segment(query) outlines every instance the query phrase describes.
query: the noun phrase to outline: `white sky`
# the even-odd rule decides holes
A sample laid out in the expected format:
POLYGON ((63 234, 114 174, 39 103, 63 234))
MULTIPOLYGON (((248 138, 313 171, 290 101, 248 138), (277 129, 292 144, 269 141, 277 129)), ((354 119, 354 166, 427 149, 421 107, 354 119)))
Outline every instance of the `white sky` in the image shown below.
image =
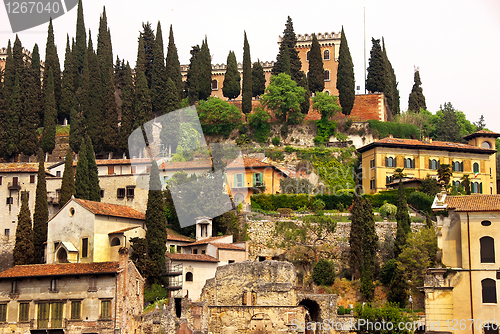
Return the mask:
MULTIPOLYGON (((306 1, 258 0, 251 1, 221 0, 154 1, 150 0, 135 1, 83 0, 86 29, 91 29, 93 42, 95 48, 100 14, 105 5, 112 40, 114 57, 126 58, 135 67, 137 48, 137 38, 144 22, 149 21, 155 31, 158 20, 161 22, 166 53, 169 25, 173 25, 175 41, 181 64, 188 64, 190 47, 200 43, 207 34, 213 64, 225 63, 229 50, 235 50, 238 62, 242 61, 243 33, 246 29, 251 51, 252 61, 259 59, 263 61, 275 60, 278 50, 277 39, 284 31, 287 15, 293 19, 295 34, 334 32, 339 32, 343 24, 353 60, 357 86, 364 92, 364 54, 363 7, 366 13, 366 57, 368 62, 371 45, 371 37, 378 38, 384 37, 389 58, 395 70, 399 86, 402 111, 408 108, 408 97, 412 87, 414 66, 419 67, 428 109, 435 113, 444 102, 451 102, 456 109, 465 112, 469 121, 477 121, 482 113, 489 129, 500 133, 499 101, 495 98, 500 79, 500 0, 422 0, 418 1, 384 0, 371 1, 353 0, 306 1)), ((66 36, 75 37, 77 7, 53 21, 60 62, 63 66, 66 36)), ((43 60, 45 53, 47 24, 18 33, 24 47, 32 51, 34 43, 38 43, 43 60)), ((6 46, 8 39, 14 40, 4 6, 0 10, 0 46, 6 46)))

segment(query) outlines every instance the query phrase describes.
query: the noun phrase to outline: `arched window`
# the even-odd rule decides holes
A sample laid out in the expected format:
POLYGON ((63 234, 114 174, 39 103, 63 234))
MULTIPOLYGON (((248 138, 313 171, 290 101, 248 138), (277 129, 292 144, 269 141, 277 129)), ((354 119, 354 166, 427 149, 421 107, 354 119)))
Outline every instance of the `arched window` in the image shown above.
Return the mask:
POLYGON ((309 61, 309 57, 310 51, 307 51, 306 54, 306 61, 309 61))
POLYGON ((475 173, 479 173, 479 165, 476 161, 473 165, 473 172, 475 173))
POLYGON ((327 90, 326 89, 324 93, 327 95, 330 95, 330 92, 327 90))
POLYGON ((120 243, 120 239, 118 237, 114 237, 116 238, 113 238, 111 242, 111 246, 118 246, 122 243, 120 243))
POLYGON ((494 239, 492 237, 486 236, 481 238, 480 239, 480 251, 481 263, 495 263, 494 239))
POLYGON ((324 81, 330 81, 330 72, 329 70, 325 70, 324 73, 324 81))
POLYGON ((386 161, 386 167, 395 167, 395 158, 391 157, 388 157, 386 161))
POLYGON ((429 160, 429 169, 433 170, 437 170, 438 168, 438 163, 436 159, 431 159, 433 160, 429 160))
POLYGON ((66 263, 68 262, 67 257, 67 253, 65 249, 61 247, 57 253, 57 262, 60 263, 66 263))
POLYGON ((405 168, 415 168, 415 166, 414 159, 408 158, 406 158, 405 161, 405 168))
POLYGON ((218 91, 218 81, 215 79, 214 78, 211 82, 211 89, 216 91, 217 89, 218 91))
POLYGON ((324 50, 323 55, 323 60, 330 60, 330 51, 328 50, 324 50))
POLYGON ((486 141, 484 141, 481 146, 483 147, 481 148, 490 149, 492 148, 492 144, 491 146, 490 142, 486 141))
POLYGON ((481 281, 482 291, 482 302, 485 303, 497 303, 496 287, 496 283, 494 279, 486 278, 488 279, 484 279, 481 281))
POLYGON ((193 274, 191 272, 187 272, 185 276, 185 281, 188 282, 188 281, 191 282, 193 281, 193 274))

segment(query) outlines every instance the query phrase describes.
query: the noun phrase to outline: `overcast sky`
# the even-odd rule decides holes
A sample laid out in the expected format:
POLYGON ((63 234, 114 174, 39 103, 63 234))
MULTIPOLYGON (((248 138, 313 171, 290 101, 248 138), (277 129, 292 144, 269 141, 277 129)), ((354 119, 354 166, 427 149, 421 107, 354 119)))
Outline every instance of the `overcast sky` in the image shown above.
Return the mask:
MULTIPOLYGON (((500 1, 494 0, 372 1, 318 1, 314 0, 306 1, 256 0, 252 1, 222 0, 153 1, 149 0, 135 1, 83 0, 85 27, 91 30, 93 42, 95 48, 100 14, 105 6, 112 39, 114 58, 119 57, 128 61, 134 67, 137 53, 137 38, 144 22, 149 21, 156 31, 157 21, 161 22, 165 47, 168 42, 169 25, 173 25, 175 41, 181 64, 188 64, 190 47, 200 43, 207 34, 213 64, 225 63, 229 50, 235 50, 238 62, 242 62, 243 44, 243 31, 246 30, 250 46, 252 61, 274 61, 278 52, 278 36, 283 34, 287 16, 292 18, 296 34, 334 32, 339 32, 343 24, 353 60, 357 86, 364 92, 364 47, 363 12, 365 8, 366 36, 366 56, 368 61, 372 38, 384 37, 389 59, 395 70, 401 98, 401 110, 408 109, 408 97, 413 84, 414 66, 419 67, 424 95, 426 99, 428 110, 435 113, 444 102, 451 102, 456 109, 464 112, 470 121, 477 121, 482 113, 489 129, 500 133, 499 103, 497 99, 500 77, 500 1)), ((66 36, 75 37, 77 8, 53 21, 60 62, 63 66, 66 36)), ((47 24, 18 33, 23 46, 30 50, 38 43, 43 59, 45 52, 47 24)), ((6 46, 8 39, 14 40, 4 6, 0 10, 0 46, 6 46)))

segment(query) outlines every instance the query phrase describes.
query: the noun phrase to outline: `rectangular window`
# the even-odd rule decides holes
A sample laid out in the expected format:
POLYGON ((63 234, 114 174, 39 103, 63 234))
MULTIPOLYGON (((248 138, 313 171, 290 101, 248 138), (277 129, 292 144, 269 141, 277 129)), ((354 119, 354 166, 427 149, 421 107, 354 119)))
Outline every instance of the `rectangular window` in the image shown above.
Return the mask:
POLYGON ((104 191, 106 190, 102 189, 100 191, 101 198, 104 198, 104 191))
POLYGON ((81 319, 81 301, 72 301, 71 304, 71 320, 77 320, 81 319))
POLYGON ((243 174, 235 174, 235 178, 234 185, 236 187, 243 187, 243 181, 244 179, 243 174))
POLYGON ((88 290, 89 292, 93 292, 97 291, 97 277, 92 276, 92 277, 89 278, 89 286, 88 290))
POLYGON ((137 168, 137 166, 131 166, 131 172, 132 174, 136 174, 137 168))
POLYGON ((50 285, 50 292, 58 292, 57 287, 57 279, 52 279, 50 285))
POLYGON ((82 238, 82 247, 81 254, 83 258, 88 257, 88 238, 82 238))
POLYGON ((375 179, 371 179, 370 182, 370 189, 375 189, 375 179))
POLYGON ((29 321, 29 308, 30 304, 28 303, 20 303, 19 306, 19 322, 25 322, 29 321))
POLYGON ((18 288, 18 282, 19 281, 16 280, 12 281, 11 289, 11 293, 14 294, 15 294, 19 293, 18 288))
POLYGON ((108 175, 113 175, 115 173, 114 168, 114 166, 108 166, 108 175))
POLYGON ((125 196, 125 188, 118 188, 117 191, 117 198, 124 198, 125 196))
POLYGON ((127 186, 126 191, 127 198, 134 198, 135 194, 135 186, 127 186))
POLYGON ((198 250, 197 249, 193 249, 192 252, 193 254, 197 254, 198 252, 198 250))
POLYGON ((61 177, 61 171, 56 171, 56 177, 61 177))
POLYGON ((7 197, 6 204, 13 204, 13 197, 7 197))
POLYGON ((51 328, 62 328, 63 312, 63 305, 65 305, 61 302, 56 302, 51 304, 52 311, 51 316, 51 328))
MULTIPOLYGON (((49 303, 39 303, 38 305, 37 324, 37 328, 39 329, 48 328, 50 305, 49 303)), ((24 320, 28 322, 28 319, 24 320)))
POLYGON ((0 322, 6 322, 7 305, 8 304, 0 304, 0 322))
POLYGON ((35 175, 30 175, 30 182, 31 184, 35 183, 35 175))
POLYGON ((0 185, 2 185, 2 181, 3 177, 1 175, 0 177, 0 185))
POLYGON ((10 229, 5 229, 5 231, 4 232, 6 237, 9 237, 10 235, 10 229))
POLYGON ((263 178, 263 174, 261 173, 254 173, 253 176, 254 187, 262 187, 264 185, 263 178))
POLYGON ((111 319, 111 300, 104 300, 102 301, 101 302, 101 319, 111 319))
POLYGON ((370 168, 374 168, 375 166, 375 160, 373 159, 371 160, 370 161, 370 168))
POLYGON ((12 185, 15 186, 19 185, 18 184, 18 177, 13 177, 12 185))

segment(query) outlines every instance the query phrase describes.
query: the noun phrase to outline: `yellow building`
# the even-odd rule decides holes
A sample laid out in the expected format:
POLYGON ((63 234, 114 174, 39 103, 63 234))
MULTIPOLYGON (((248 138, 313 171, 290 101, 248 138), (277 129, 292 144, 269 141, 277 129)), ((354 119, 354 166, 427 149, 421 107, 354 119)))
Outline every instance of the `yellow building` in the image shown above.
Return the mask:
POLYGON ((498 301, 497 282, 500 278, 500 247, 495 246, 495 240, 500 240, 500 195, 448 196, 440 192, 436 197, 432 207, 434 211, 440 211, 447 210, 448 216, 440 215, 437 223, 438 247, 442 262, 446 268, 430 268, 422 289, 425 293, 426 327, 426 333, 438 332, 463 333, 498 333, 498 326, 500 319, 500 305, 498 301))
POLYGON ((427 138, 423 140, 393 138, 392 136, 371 143, 357 150, 362 154, 363 188, 366 193, 375 193, 386 189, 386 184, 391 183, 395 168, 403 168, 408 178, 424 179, 428 175, 437 177, 437 171, 439 164, 450 164, 453 172, 452 182, 456 185, 465 174, 469 175, 471 183, 471 191, 474 193, 497 194, 496 177, 496 155, 495 140, 500 134, 482 130, 465 137, 469 144, 433 141, 427 138))

